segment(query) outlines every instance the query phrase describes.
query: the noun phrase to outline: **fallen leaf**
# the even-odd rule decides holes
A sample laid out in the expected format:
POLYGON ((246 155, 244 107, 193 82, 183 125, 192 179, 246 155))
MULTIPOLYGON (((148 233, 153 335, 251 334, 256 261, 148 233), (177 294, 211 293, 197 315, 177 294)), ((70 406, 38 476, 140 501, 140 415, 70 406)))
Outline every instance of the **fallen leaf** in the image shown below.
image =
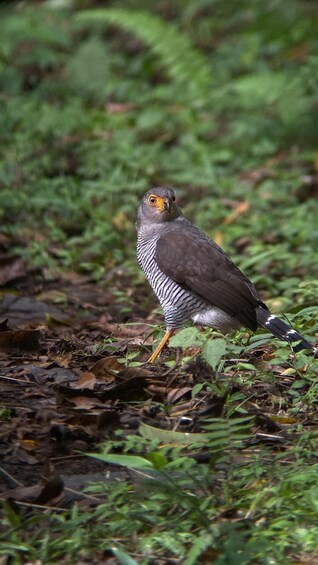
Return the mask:
POLYGON ((76 396, 69 399, 69 402, 73 403, 78 409, 85 409, 89 410, 93 408, 94 407, 103 406, 103 403, 96 399, 90 397, 80 396, 76 396))
POLYGON ((94 364, 90 371, 97 377, 109 378, 110 376, 113 381, 116 375, 123 367, 118 361, 118 357, 111 356, 110 357, 106 357, 99 360, 94 364))
POLYGON ((193 405, 193 401, 192 401, 181 404, 179 404, 176 406, 171 407, 170 414, 174 416, 181 416, 187 414, 192 411, 193 411, 194 407, 193 405))
POLYGON ((64 484, 61 478, 57 474, 53 474, 47 479, 43 479, 34 485, 25 487, 20 487, 3 492, 1 496, 5 499, 20 502, 26 502, 36 504, 46 505, 49 503, 55 504, 60 499, 63 492, 64 484))
POLYGON ((60 366, 65 368, 69 368, 71 360, 72 360, 73 354, 72 352, 68 352, 66 353, 65 353, 55 356, 55 362, 60 366))
POLYGON ((179 399, 188 394, 191 393, 192 389, 191 387, 182 387, 184 388, 174 389, 170 389, 168 392, 167 397, 167 401, 170 403, 174 403, 178 402, 179 399))
POLYGON ((96 382, 96 377, 94 373, 92 372, 81 372, 80 376, 78 381, 72 384, 73 388, 80 389, 89 389, 93 390, 95 386, 96 382))
POLYGON ((16 449, 15 455, 19 462, 25 463, 30 466, 37 465, 40 463, 40 459, 31 453, 22 448, 17 448, 19 449, 16 449))
POLYGON ((1 493, 1 496, 5 499, 10 499, 15 501, 26 502, 33 502, 39 495, 43 486, 42 484, 38 483, 32 486, 24 487, 18 487, 1 493))
POLYGON ((37 323, 46 321, 48 315, 57 320, 62 322, 67 320, 69 316, 54 306, 27 296, 18 297, 10 295, 5 295, 0 305, 0 317, 8 318, 14 327, 20 326, 29 322, 37 323))
POLYGON ((3 286, 17 279, 22 278, 26 276, 26 267, 24 261, 19 257, 3 255, 4 256, 0 256, 0 286, 3 286))

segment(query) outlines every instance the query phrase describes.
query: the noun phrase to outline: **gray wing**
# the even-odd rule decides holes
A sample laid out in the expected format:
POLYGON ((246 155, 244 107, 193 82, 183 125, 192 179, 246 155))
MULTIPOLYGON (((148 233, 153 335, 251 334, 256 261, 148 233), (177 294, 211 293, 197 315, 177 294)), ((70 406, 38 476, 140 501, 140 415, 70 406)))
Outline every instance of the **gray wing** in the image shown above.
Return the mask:
POLYGON ((185 288, 211 305, 220 309, 239 320, 241 324, 253 330, 257 329, 256 307, 261 306, 267 309, 251 281, 238 269, 226 253, 214 242, 210 240, 188 222, 185 226, 181 226, 162 236, 157 240, 156 255, 156 260, 159 267, 164 273, 185 288))

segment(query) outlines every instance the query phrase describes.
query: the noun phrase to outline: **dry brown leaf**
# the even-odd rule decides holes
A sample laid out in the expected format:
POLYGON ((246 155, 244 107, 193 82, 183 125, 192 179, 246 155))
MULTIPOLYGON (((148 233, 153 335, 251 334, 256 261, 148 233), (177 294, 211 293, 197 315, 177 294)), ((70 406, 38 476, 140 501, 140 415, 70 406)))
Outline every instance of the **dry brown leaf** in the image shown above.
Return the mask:
POLYGON ((1 496, 5 499, 11 499, 16 501, 25 502, 33 502, 39 495, 43 487, 41 483, 34 484, 36 485, 25 487, 18 487, 1 493, 1 496))
POLYGON ((0 286, 3 286, 17 279, 22 278, 26 276, 26 267, 24 262, 21 258, 4 255, 5 256, 0 256, 0 286))
POLYGON ((96 377, 101 378, 109 383, 114 382, 118 377, 122 380, 127 380, 134 379, 137 377, 141 377, 143 378, 152 376, 151 372, 142 367, 127 367, 123 364, 118 361, 119 357, 114 356, 110 356, 99 360, 95 364, 91 369, 91 371, 96 377))
POLYGON ((94 373, 92 372, 81 372, 80 376, 78 381, 72 384, 72 387, 78 389, 88 389, 93 390, 95 386, 96 382, 96 377, 94 373))
POLYGON ((18 448, 15 453, 15 455, 19 462, 22 462, 32 466, 34 465, 38 465, 40 463, 40 459, 33 454, 21 448, 18 448))
POLYGON ((89 410, 93 408, 93 407, 104 406, 104 404, 97 399, 95 399, 91 397, 80 396, 76 396, 74 397, 69 399, 69 402, 73 403, 78 409, 85 409, 89 410))
POLYGON ((270 418, 272 421, 282 425, 292 425, 298 423, 299 421, 298 419, 292 416, 270 416, 270 418))
POLYGON ((148 386, 148 391, 152 393, 152 394, 165 395, 167 391, 167 389, 165 386, 155 385, 152 384, 148 386))
MULTIPOLYGON (((150 333, 150 329, 149 324, 143 323, 129 324, 131 325, 123 324, 118 324, 112 323, 108 321, 107 316, 104 315, 100 317, 98 322, 97 327, 101 327, 111 335, 115 336, 118 338, 140 338, 144 343, 144 334, 150 333)), ((134 343, 134 341, 130 341, 130 343, 134 343)))
POLYGON ((180 405, 174 406, 171 408, 170 413, 171 415, 176 416, 181 416, 185 414, 187 414, 193 410, 193 401, 189 401, 180 405))
POLYGON ((130 367, 122 366, 122 370, 120 374, 121 379, 126 380, 141 378, 152 377, 153 373, 143 367, 130 367))
POLYGON ((178 402, 179 399, 188 394, 191 393, 192 389, 191 387, 182 387, 184 388, 170 389, 168 392, 167 397, 167 401, 170 403, 174 403, 178 402))
POLYGON ((57 503, 61 499, 63 495, 64 485, 63 481, 58 475, 52 475, 49 479, 45 481, 42 489, 38 496, 33 502, 37 504, 46 505, 50 503, 53 505, 57 503))
POLYGON ((56 363, 60 366, 65 368, 69 368, 71 360, 72 360, 73 354, 72 352, 68 352, 58 355, 56 355, 54 359, 56 363))
POLYGON ((62 479, 57 475, 53 474, 47 479, 42 480, 34 485, 26 487, 20 487, 3 492, 2 496, 4 499, 17 501, 45 505, 49 503, 54 504, 62 497, 64 485, 62 479))
POLYGON ((91 372, 97 377, 107 378, 111 377, 113 381, 116 375, 124 367, 118 362, 118 358, 114 356, 109 356, 111 357, 106 357, 99 360, 95 363, 91 369, 91 372))

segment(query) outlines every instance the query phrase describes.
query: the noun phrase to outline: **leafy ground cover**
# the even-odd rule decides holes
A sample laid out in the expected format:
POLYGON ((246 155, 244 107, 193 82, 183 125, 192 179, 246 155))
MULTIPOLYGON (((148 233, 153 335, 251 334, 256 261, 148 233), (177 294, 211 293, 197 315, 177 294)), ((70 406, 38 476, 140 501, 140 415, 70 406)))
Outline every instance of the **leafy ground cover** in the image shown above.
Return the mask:
POLYGON ((23 3, 2 8, 1 72, 0 243, 1 454, 2 528, 0 542, 1 563, 87 563, 164 564, 169 563, 268 564, 317 563, 317 361, 305 352, 294 356, 287 345, 272 341, 263 331, 252 336, 243 330, 227 338, 205 329, 187 328, 177 334, 156 366, 144 364, 161 332, 162 316, 135 262, 135 210, 142 192, 155 184, 175 185, 185 214, 223 246, 251 277, 274 312, 285 312, 289 320, 314 343, 317 330, 317 193, 317 7, 314 2, 231 3, 182 0, 173 3, 132 1, 106 3, 23 3))

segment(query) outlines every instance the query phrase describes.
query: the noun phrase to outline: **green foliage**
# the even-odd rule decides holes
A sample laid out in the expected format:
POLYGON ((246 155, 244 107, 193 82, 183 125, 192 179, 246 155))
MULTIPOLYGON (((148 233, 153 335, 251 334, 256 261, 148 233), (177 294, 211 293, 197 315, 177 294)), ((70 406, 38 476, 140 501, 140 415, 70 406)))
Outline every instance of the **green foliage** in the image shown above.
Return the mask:
POLYGON ((203 339, 199 331, 196 327, 188 327, 179 331, 169 339, 169 346, 174 347, 179 347, 186 348, 188 347, 202 345, 203 339))
POLYGON ((109 76, 110 72, 109 65, 109 55, 105 43, 97 37, 93 36, 82 42, 75 53, 69 59, 66 70, 68 80, 74 92, 79 91, 83 97, 93 101, 102 103, 106 98, 109 91, 109 76))
POLYGON ((220 362, 226 351, 226 340, 219 338, 218 339, 210 340, 206 341, 202 351, 203 357, 215 371, 220 365, 220 362))
MULTIPOLYGON (((258 563, 262 564, 287 562, 288 551, 295 555, 302 551, 315 554, 317 532, 317 490, 316 486, 317 466, 312 452, 317 446, 317 434, 313 432, 299 436, 299 441, 289 446, 288 453, 270 453, 266 447, 247 447, 253 436, 250 422, 246 419, 214 420, 206 423, 207 435, 206 451, 214 453, 216 444, 222 459, 211 458, 210 464, 198 464, 193 457, 193 445, 191 455, 176 446, 155 445, 137 436, 130 436, 119 441, 107 442, 105 461, 111 449, 129 450, 131 457, 157 452, 166 457, 166 465, 152 472, 147 468, 142 478, 139 473, 128 482, 118 481, 92 485, 88 493, 103 497, 103 502, 88 511, 75 505, 72 510, 24 519, 17 516, 9 505, 4 507, 5 543, 1 543, 0 555, 11 555, 13 563, 18 563, 19 555, 29 560, 37 558, 51 564, 66 557, 66 546, 68 563, 77 563, 79 551, 82 559, 99 551, 111 550, 124 563, 130 563, 139 554, 138 562, 147 564, 157 557, 165 556, 191 565, 211 554, 215 563, 258 563), (232 439, 226 444, 226 435, 232 439)), ((125 462, 134 470, 135 464, 130 465, 128 454, 125 462)))
POLYGON ((85 23, 94 23, 118 26, 132 33, 144 42, 159 56, 162 63, 175 83, 185 95, 185 99, 197 105, 201 105, 212 85, 211 70, 204 58, 191 44, 188 37, 177 30, 175 26, 148 12, 132 11, 121 9, 106 9, 104 10, 93 10, 81 12, 77 17, 77 21, 85 23))
POLYGON ((305 269, 308 277, 316 278, 312 250, 317 247, 316 204, 308 176, 314 165, 314 154, 310 148, 317 132, 314 126, 317 58, 315 54, 317 13, 313 8, 310 13, 295 0, 291 2, 287 14, 284 5, 259 3, 253 7, 246 1, 232 8, 217 0, 214 9, 207 3, 180 2, 170 16, 131 0, 127 3, 102 9, 73 12, 41 5, 36 9, 15 6, 2 12, 2 29, 0 81, 2 87, 0 125, 5 138, 0 154, 0 213, 3 230, 24 243, 20 250, 32 264, 90 270, 99 278, 112 265, 133 257, 134 218, 137 201, 143 190, 159 182, 177 185, 187 214, 213 237, 217 229, 228 251, 244 233, 250 240, 239 260, 258 284, 273 295, 282 293, 291 298, 298 280, 297 270, 305 269), (231 211, 227 199, 234 201, 248 200, 251 209, 229 225, 222 224, 231 211), (257 183, 238 177, 243 169, 253 178, 253 169, 264 171, 257 183), (286 271, 294 285, 286 289, 286 271), (268 232, 274 237, 272 242, 262 240, 268 232))

